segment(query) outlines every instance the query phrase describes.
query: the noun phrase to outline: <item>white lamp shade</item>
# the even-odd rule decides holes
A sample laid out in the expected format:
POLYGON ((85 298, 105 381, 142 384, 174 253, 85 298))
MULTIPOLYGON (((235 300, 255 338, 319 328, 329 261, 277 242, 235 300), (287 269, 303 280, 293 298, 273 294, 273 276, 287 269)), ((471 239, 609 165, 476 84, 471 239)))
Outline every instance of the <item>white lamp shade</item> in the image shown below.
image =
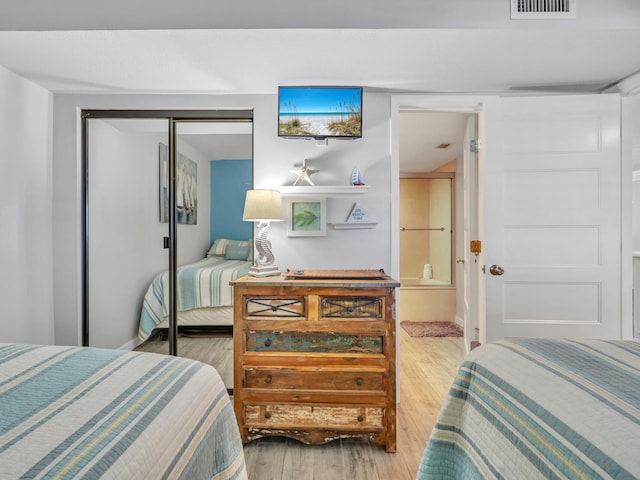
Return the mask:
POLYGON ((279 221, 283 220, 282 211, 282 205, 280 192, 275 190, 248 190, 246 194, 245 204, 243 216, 243 220, 248 221, 258 221, 262 220, 273 221, 279 221))

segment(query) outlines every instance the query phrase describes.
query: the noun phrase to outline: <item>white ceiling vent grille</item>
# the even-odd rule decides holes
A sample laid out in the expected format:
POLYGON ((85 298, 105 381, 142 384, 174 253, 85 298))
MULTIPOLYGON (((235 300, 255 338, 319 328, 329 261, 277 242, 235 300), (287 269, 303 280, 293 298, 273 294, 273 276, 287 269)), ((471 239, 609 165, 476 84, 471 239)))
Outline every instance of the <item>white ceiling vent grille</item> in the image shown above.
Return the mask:
POLYGON ((511 19, 576 19, 576 0, 511 0, 511 19))

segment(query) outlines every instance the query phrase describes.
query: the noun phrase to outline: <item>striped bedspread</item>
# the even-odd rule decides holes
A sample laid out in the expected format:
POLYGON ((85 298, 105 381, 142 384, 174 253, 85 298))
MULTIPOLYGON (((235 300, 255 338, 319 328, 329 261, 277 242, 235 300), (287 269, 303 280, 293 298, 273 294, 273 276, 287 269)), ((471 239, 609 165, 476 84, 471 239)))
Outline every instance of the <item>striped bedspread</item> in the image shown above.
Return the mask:
POLYGON ((191 360, 155 354, 91 348, 10 344, 0 344, 0 478, 5 479, 163 479, 245 479, 246 471, 240 436, 230 400, 220 377, 213 367, 191 360))
POLYGON ((492 343, 473 351, 461 366, 440 414, 421 462, 417 479, 476 479, 493 478, 518 479, 640 479, 640 342, 547 340, 543 339, 517 339, 492 343))
MULTIPOLYGON (((230 280, 234 279, 248 273, 252 263, 245 261, 229 260, 219 257, 208 257, 197 262, 182 266, 177 268, 177 309, 181 311, 204 307, 227 306, 232 305, 233 295, 232 288, 229 284, 230 280)), ((146 340, 156 326, 168 317, 169 305, 169 282, 168 271, 156 276, 150 285, 144 297, 139 326, 138 337, 142 340, 146 340)))

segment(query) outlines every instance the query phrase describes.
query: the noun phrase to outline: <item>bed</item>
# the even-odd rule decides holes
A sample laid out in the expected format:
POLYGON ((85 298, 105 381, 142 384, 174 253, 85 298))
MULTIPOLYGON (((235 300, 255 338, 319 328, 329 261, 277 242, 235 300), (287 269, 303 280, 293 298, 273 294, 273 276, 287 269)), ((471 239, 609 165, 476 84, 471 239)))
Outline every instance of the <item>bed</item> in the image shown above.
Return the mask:
POLYGON ((82 347, 5 344, 0 345, 0 478, 24 478, 151 479, 170 478, 195 479, 242 479, 247 477, 241 441, 232 406, 222 381, 213 367, 192 360, 156 354, 82 347))
MULTIPOLYGON (((225 239, 216 239, 204 259, 177 268, 177 296, 178 326, 206 326, 233 326, 233 293, 229 281, 247 273, 251 266, 250 242, 225 239)), ((149 286, 143 299, 138 332, 139 339, 145 341, 155 329, 168 328, 169 299, 168 272, 166 271, 155 277, 149 286)))
POLYGON ((640 477, 640 342, 631 341, 524 339, 512 339, 488 344, 473 351, 462 364, 441 411, 420 464, 417 479, 449 479, 512 478, 541 479, 570 478, 597 479, 602 478, 631 479, 640 477))

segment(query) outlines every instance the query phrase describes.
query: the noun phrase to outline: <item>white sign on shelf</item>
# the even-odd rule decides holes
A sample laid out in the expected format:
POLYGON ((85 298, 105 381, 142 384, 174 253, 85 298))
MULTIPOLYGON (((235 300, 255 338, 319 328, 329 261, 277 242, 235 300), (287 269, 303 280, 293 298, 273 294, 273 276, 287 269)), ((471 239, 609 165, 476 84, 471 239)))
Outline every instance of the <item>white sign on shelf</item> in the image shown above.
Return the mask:
POLYGON ((355 203, 346 221, 349 223, 365 222, 369 221, 367 216, 361 205, 359 203, 355 203))

